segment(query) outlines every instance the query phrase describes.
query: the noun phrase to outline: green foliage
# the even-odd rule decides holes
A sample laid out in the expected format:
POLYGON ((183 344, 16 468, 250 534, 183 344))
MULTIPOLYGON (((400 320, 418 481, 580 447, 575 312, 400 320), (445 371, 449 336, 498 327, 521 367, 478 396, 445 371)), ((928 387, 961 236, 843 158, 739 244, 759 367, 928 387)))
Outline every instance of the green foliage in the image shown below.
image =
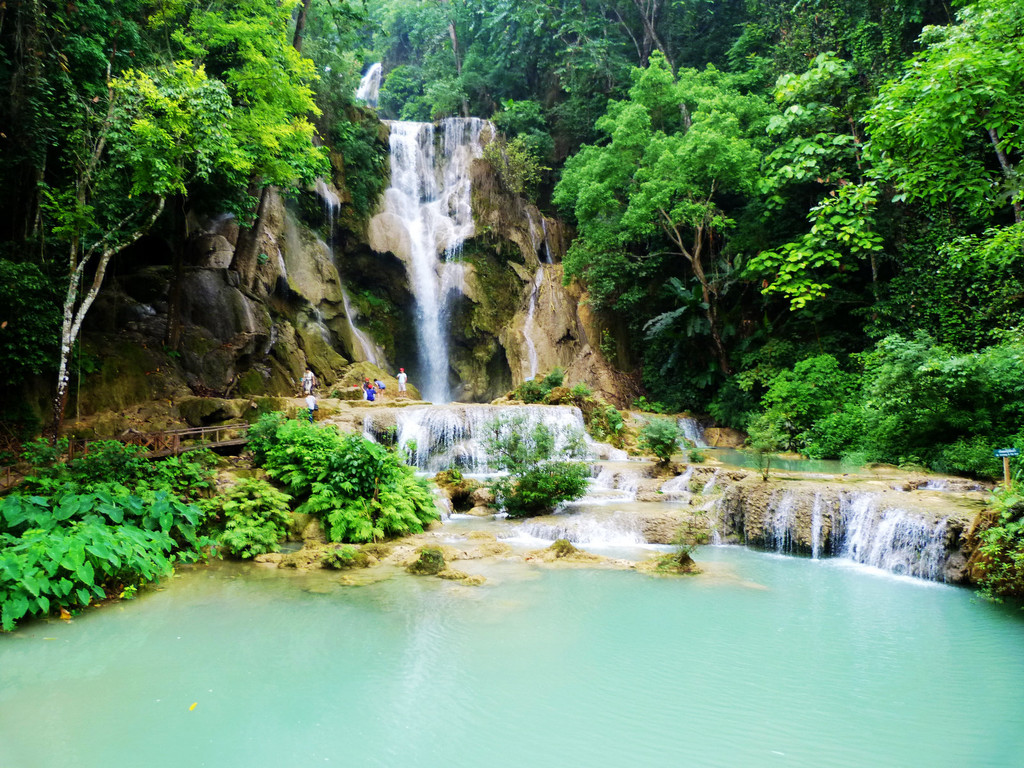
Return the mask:
POLYGON ((206 505, 207 511, 224 519, 224 529, 218 539, 221 549, 237 557, 245 559, 276 550, 279 543, 288 533, 290 520, 290 497, 276 489, 265 481, 256 479, 243 479, 225 494, 220 495, 206 505))
POLYGON ((679 449, 682 437, 682 433, 675 420, 659 418, 651 418, 646 421, 641 428, 639 438, 641 446, 658 457, 660 463, 667 463, 679 449))
POLYGON ((213 467, 218 459, 211 451, 203 450, 157 460, 149 460, 146 449, 112 440, 90 443, 88 453, 66 462, 56 462, 58 452, 41 440, 30 445, 26 458, 34 463, 34 471, 23 481, 23 492, 58 498, 66 495, 106 491, 121 495, 132 494, 147 498, 160 493, 190 500, 196 500, 213 488, 213 467))
POLYGON ((1024 595, 1024 498, 1018 490, 1001 488, 994 491, 990 500, 991 508, 988 524, 979 533, 980 545, 978 549, 979 558, 977 566, 981 576, 979 584, 984 594, 994 598, 1024 595))
POLYGON ((516 196, 533 197, 544 171, 549 170, 543 166, 534 149, 520 136, 508 141, 498 136, 486 145, 483 152, 483 159, 487 161, 495 171, 502 186, 509 193, 516 196))
POLYGON ((771 462, 777 452, 785 448, 786 435, 779 428, 774 419, 768 414, 762 414, 751 419, 748 428, 748 446, 755 460, 755 464, 761 474, 764 481, 768 480, 771 462))
POLYGON ((556 367, 539 380, 535 379, 530 379, 523 382, 513 391, 512 396, 528 404, 544 402, 554 388, 561 387, 564 379, 564 373, 562 369, 556 367))
POLYGON ((303 499, 296 511, 315 515, 324 519, 329 539, 336 542, 364 542, 423 532, 423 527, 439 517, 434 498, 426 481, 418 477, 393 452, 356 434, 341 435, 333 426, 310 424, 304 421, 287 421, 265 432, 264 465, 269 475, 286 485, 296 499, 303 499))
POLYGON ((570 389, 571 396, 575 399, 585 399, 592 396, 593 392, 589 385, 584 382, 579 382, 570 389))
POLYGON ((370 562, 369 555, 353 545, 343 544, 327 550, 321 559, 321 564, 325 567, 340 570, 345 570, 355 568, 364 568, 369 566, 370 562))
POLYGON ((587 451, 582 433, 571 433, 562 437, 559 454, 570 460, 553 461, 556 445, 555 436, 544 423, 536 423, 532 430, 528 428, 526 418, 520 414, 496 419, 488 424, 486 444, 492 466, 509 474, 496 480, 492 487, 498 506, 513 518, 534 516, 552 511, 559 503, 580 498, 586 491, 589 480, 589 469, 584 463, 571 460, 586 457, 587 451))
POLYGON ((586 427, 589 434, 596 440, 610 443, 616 447, 622 448, 625 435, 625 423, 621 413, 611 404, 601 402, 596 404, 586 412, 586 427))
POLYGON ((88 605, 93 599, 120 594, 125 586, 148 582, 170 574, 174 559, 195 560, 207 542, 195 533, 203 515, 198 508, 159 492, 146 501, 137 496, 118 496, 102 492, 93 494, 65 495, 57 501, 14 493, 0 500, 0 626, 7 631, 26 615, 44 615, 54 609, 88 605))
POLYGON ((641 396, 633 401, 633 407, 641 411, 645 412, 662 414, 670 412, 668 408, 664 403, 657 401, 649 401, 646 396, 641 396))
POLYGON ((21 264, 0 258, 0 352, 0 385, 15 385, 31 375, 50 374, 54 369, 60 335, 60 319, 57 307, 57 294, 53 285, 36 265, 27 263, 21 264))
POLYGON ((816 422, 839 413, 854 396, 859 381, 857 376, 842 371, 837 360, 832 355, 821 355, 798 362, 791 370, 784 370, 772 379, 762 400, 762 404, 775 422, 779 432, 786 435, 785 447, 792 450, 804 450, 811 439, 809 433, 816 422))
POLYGON ((894 181, 901 191, 896 199, 921 199, 937 205, 951 203, 979 216, 1012 203, 1019 222, 1024 191, 1013 163, 1024 141, 1024 8, 1014 0, 980 0, 958 10, 958 23, 924 28, 920 41, 923 48, 908 61, 903 76, 885 85, 865 119, 871 133, 873 150, 882 163, 880 174, 894 181))

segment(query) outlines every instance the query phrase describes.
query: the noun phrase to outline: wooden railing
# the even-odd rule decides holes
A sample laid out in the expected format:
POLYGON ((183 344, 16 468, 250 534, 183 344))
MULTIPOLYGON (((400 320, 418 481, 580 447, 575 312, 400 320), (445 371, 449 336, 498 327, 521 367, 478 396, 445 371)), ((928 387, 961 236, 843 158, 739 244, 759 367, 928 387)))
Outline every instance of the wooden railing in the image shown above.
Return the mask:
MULTIPOLYGON (((88 454, 90 445, 100 442, 116 441, 148 449, 147 458, 159 458, 178 455, 194 450, 247 444, 249 424, 245 423, 232 424, 171 430, 153 433, 131 433, 117 437, 100 439, 82 439, 70 438, 67 451, 61 460, 68 461, 88 454)), ((8 489, 19 483, 25 476, 14 466, 0 467, 0 491, 8 489)))

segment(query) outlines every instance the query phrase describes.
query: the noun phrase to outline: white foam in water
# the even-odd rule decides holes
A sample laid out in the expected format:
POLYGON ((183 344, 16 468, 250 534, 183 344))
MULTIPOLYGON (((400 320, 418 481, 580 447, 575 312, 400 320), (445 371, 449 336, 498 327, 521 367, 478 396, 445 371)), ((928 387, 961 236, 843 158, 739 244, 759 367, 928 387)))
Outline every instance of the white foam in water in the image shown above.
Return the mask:
MULTIPOLYGON (((497 418, 512 415, 525 418, 524 430, 529 433, 539 424, 543 424, 551 430, 555 440, 555 458, 563 453, 571 437, 583 431, 583 417, 578 408, 565 406, 521 406, 507 407, 484 405, 455 405, 447 407, 402 408, 394 412, 398 448, 408 450, 415 446, 411 461, 419 470, 431 473, 457 466, 466 473, 488 474, 492 471, 485 443, 488 425, 497 418)), ((371 438, 374 431, 374 413, 364 418, 364 434, 371 438)))
POLYGON ((855 562, 874 567, 896 574, 934 580, 943 580, 947 520, 930 521, 900 508, 877 509, 877 494, 861 493, 844 496, 841 511, 843 522, 842 556, 855 562))
POLYGON ((815 495, 812 508, 811 531, 812 559, 818 559, 820 554, 820 550, 822 523, 822 502, 821 493, 817 492, 815 495))
POLYGON ((690 488, 690 482, 695 468, 691 465, 681 474, 663 483, 660 489, 661 493, 673 501, 688 501, 692 495, 690 488))
POLYGON ((355 93, 355 98, 364 101, 368 107, 377 107, 382 76, 382 64, 378 62, 371 65, 367 71, 363 76, 355 93))
POLYGON ((689 417, 683 417, 678 419, 677 423, 686 438, 690 441, 698 448, 709 448, 708 444, 704 441, 704 433, 703 429, 697 420, 689 417))
POLYGON ((795 505, 796 497, 789 491, 774 499, 769 509, 770 517, 765 528, 765 547, 780 553, 790 553, 793 549, 794 541, 793 530, 795 522, 795 505))
POLYGON ((425 399, 438 403, 450 402, 448 339, 446 327, 454 293, 444 260, 458 259, 463 243, 474 231, 471 203, 470 168, 473 161, 482 155, 481 133, 488 122, 475 118, 450 118, 441 121, 440 151, 435 151, 435 128, 433 124, 402 121, 389 122, 391 185, 384 193, 382 213, 391 216, 393 226, 397 221, 408 237, 408 264, 410 284, 416 307, 416 331, 420 361, 419 388, 425 399))
POLYGON ((609 517, 600 519, 589 515, 567 515, 553 523, 550 518, 542 522, 525 522, 518 527, 527 536, 547 542, 552 542, 559 539, 565 539, 576 545, 605 546, 635 546, 647 544, 636 515, 616 512, 609 517))
POLYGON ((701 493, 702 495, 706 495, 710 493, 714 488, 716 484, 719 472, 719 468, 715 468, 714 471, 709 479, 702 488, 701 493))

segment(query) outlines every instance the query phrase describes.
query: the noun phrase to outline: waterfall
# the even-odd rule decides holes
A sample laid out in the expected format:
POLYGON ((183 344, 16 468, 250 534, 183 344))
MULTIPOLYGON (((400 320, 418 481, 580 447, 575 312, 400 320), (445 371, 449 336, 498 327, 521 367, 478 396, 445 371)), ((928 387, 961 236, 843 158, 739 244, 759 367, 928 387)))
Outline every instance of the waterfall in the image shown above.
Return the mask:
POLYGON ((362 100, 370 107, 376 108, 377 106, 382 76, 382 64, 378 62, 371 65, 367 71, 363 76, 355 93, 355 98, 362 100))
POLYGON ((667 481, 661 486, 660 490, 663 495, 667 496, 673 501, 688 502, 692 495, 690 487, 690 481, 694 472, 694 468, 691 464, 683 473, 667 481))
POLYGON ((719 468, 715 468, 711 476, 702 488, 701 493, 703 495, 709 494, 715 487, 719 473, 719 468))
POLYGON ((453 270, 461 273, 461 266, 441 260, 441 253, 448 260, 459 257, 463 243, 473 232, 470 180, 471 162, 482 155, 481 134, 487 122, 474 118, 452 118, 441 121, 441 153, 435 152, 435 127, 430 123, 390 122, 390 145, 391 185, 384 194, 384 209, 401 224, 408 236, 408 268, 411 288, 416 304, 416 333, 420 359, 419 388, 425 399, 438 404, 450 401, 447 317, 453 291, 445 288, 454 281, 447 273, 453 270))
POLYGON ((539 291, 543 282, 544 274, 543 265, 537 269, 530 296, 527 315, 523 332, 527 350, 528 364, 528 371, 527 379, 534 379, 538 371, 538 358, 535 342, 533 338, 534 330, 534 317, 539 291))
MULTIPOLYGON (((507 407, 484 405, 457 405, 446 407, 419 407, 395 409, 393 413, 396 442, 399 448, 411 452, 412 463, 421 471, 436 472, 454 466, 471 473, 488 473, 491 469, 485 441, 488 425, 497 418, 511 413, 525 417, 524 432, 529 433, 540 423, 551 429, 555 442, 555 456, 563 452, 570 439, 584 428, 582 413, 578 408, 563 406, 525 406, 507 407)), ((377 418, 387 421, 386 411, 381 410, 367 415, 364 420, 364 434, 372 439, 385 429, 378 425, 377 418)))
POLYGON ((764 537, 766 547, 781 553, 787 553, 793 551, 794 541, 793 531, 795 523, 795 508, 796 496, 787 491, 774 501, 769 509, 769 518, 766 522, 764 537))
POLYGON ((680 417, 677 422, 678 426, 682 431, 687 440, 691 441, 696 448, 709 448, 708 444, 704 441, 704 432, 699 422, 691 417, 680 417))
POLYGON ((382 350, 362 331, 354 323, 352 310, 348 293, 342 284, 341 291, 346 320, 352 336, 354 347, 359 346, 358 350, 352 349, 353 356, 360 355, 362 360, 369 362, 376 366, 381 367, 383 362, 382 350))
MULTIPOLYGON (((352 345, 350 352, 354 358, 369 362, 379 367, 386 363, 382 349, 354 324, 354 314, 350 302, 350 298, 343 281, 340 268, 338 270, 338 278, 346 322, 349 328, 352 345)), ((316 193, 321 198, 328 220, 328 236, 333 236, 334 218, 341 205, 340 199, 334 190, 322 179, 316 179, 316 193)), ((318 237, 317 241, 324 253, 337 269, 337 264, 332 246, 318 237)), ((281 259, 282 274, 287 275, 282 256, 281 259)))
POLYGON ((577 515, 569 516, 554 515, 537 521, 525 522, 518 526, 517 531, 531 537, 548 541, 565 539, 577 545, 604 546, 634 546, 646 544, 640 519, 635 515, 619 512, 614 512, 608 516, 577 515))
POLYGON ((822 500, 820 492, 816 492, 812 506, 811 529, 811 537, 812 559, 819 559, 820 553, 821 534, 822 526, 822 500))
POLYGON ((840 551, 842 556, 853 561, 899 574, 934 580, 943 580, 947 520, 930 521, 899 508, 878 509, 877 495, 870 493, 844 494, 841 503, 842 530, 840 551))

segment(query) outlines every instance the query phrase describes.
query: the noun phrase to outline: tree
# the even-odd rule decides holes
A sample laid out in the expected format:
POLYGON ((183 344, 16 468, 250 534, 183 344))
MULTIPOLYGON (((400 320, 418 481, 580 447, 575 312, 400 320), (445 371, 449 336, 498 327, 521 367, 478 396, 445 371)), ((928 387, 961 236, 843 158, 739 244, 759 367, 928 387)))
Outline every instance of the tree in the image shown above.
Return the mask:
POLYGON ((775 87, 775 100, 783 110, 768 122, 768 134, 780 143, 766 158, 766 172, 759 185, 766 198, 764 219, 797 217, 806 207, 808 198, 814 202, 806 217, 811 228, 783 245, 760 252, 748 264, 747 273, 763 278, 764 293, 780 292, 795 310, 825 296, 840 272, 850 268, 852 259, 868 257, 873 282, 878 279, 877 256, 884 246, 873 222, 879 194, 875 184, 866 179, 867 164, 863 156, 864 138, 858 120, 865 95, 855 85, 856 70, 852 62, 843 61, 829 52, 818 55, 805 73, 781 75, 775 87))
POLYGON ((613 102, 596 126, 611 138, 604 146, 588 146, 568 161, 553 200, 576 217, 580 234, 566 258, 566 277, 581 277, 602 304, 626 295, 633 303, 640 299, 635 284, 670 256, 680 256, 701 290, 700 304, 721 373, 728 373, 730 368, 717 317, 718 295, 731 268, 721 257, 721 238, 734 222, 723 207, 723 196, 751 193, 761 157, 757 140, 766 107, 759 98, 744 95, 730 85, 728 77, 710 67, 703 72, 684 70, 674 77, 663 56, 655 52, 647 69, 635 71, 629 101, 613 102))
POLYGON ((1024 194, 1016 164, 1024 143, 1024 7, 1015 0, 980 0, 958 11, 956 25, 926 27, 919 40, 925 48, 909 60, 902 76, 883 87, 876 102, 865 118, 871 134, 871 147, 882 163, 881 174, 895 183, 900 191, 895 199, 920 199, 935 204, 956 204, 977 215, 986 215, 1007 205, 1011 207, 1016 222, 1021 223, 1024 194))
POLYGON ((660 464, 667 464, 679 448, 682 436, 681 431, 674 420, 659 418, 653 418, 646 421, 641 429, 639 438, 641 446, 657 456, 660 464))
POLYGON ((555 459, 556 444, 555 435, 549 427, 540 421, 530 429, 525 415, 516 415, 509 417, 499 417, 488 424, 486 444, 492 465, 497 469, 508 472, 507 476, 498 479, 493 486, 498 503, 510 517, 530 517, 551 512, 559 503, 583 497, 589 482, 589 469, 585 463, 571 460, 586 457, 587 451, 582 432, 574 431, 562 436, 557 447, 561 458, 555 459))
POLYGON ((167 195, 183 192, 194 179, 209 177, 216 167, 238 165, 240 152, 231 135, 222 129, 232 110, 224 85, 207 77, 205 71, 183 61, 151 73, 129 71, 121 78, 111 80, 105 98, 82 103, 78 123, 68 142, 69 162, 75 171, 70 184, 61 189, 47 189, 45 208, 55 239, 68 245, 68 280, 63 302, 57 382, 53 407, 55 437, 59 433, 68 394, 70 356, 86 315, 101 288, 111 257, 146 234, 163 210, 167 195), (103 103, 106 110, 97 113, 94 103, 103 103))

